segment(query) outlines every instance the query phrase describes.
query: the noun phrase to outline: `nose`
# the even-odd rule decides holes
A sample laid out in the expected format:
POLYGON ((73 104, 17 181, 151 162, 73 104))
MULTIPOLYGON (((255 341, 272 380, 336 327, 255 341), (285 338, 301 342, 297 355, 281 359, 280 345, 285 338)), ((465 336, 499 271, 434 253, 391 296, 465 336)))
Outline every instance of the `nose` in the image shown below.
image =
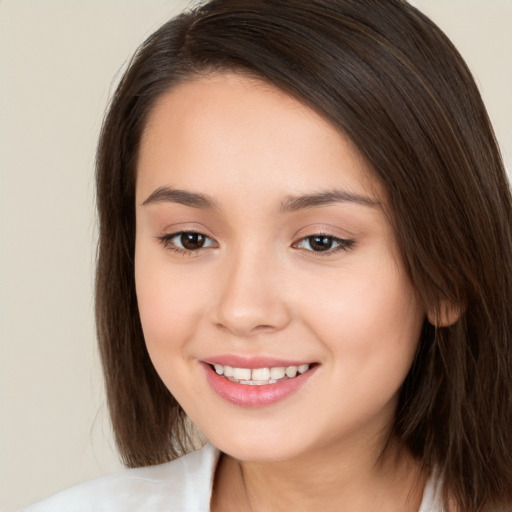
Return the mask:
POLYGON ((213 312, 213 321, 216 326, 238 337, 250 337, 258 334, 269 333, 283 329, 289 324, 291 317, 286 298, 285 274, 279 266, 277 259, 270 254, 263 255, 261 251, 248 249, 225 261, 223 271, 219 273, 219 284, 217 298, 213 312))

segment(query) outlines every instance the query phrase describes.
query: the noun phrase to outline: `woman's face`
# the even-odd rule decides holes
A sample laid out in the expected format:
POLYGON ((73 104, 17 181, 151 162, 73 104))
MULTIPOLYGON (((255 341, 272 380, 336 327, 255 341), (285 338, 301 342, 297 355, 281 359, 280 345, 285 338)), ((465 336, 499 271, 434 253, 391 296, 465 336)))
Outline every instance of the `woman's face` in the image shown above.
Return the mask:
POLYGON ((393 421, 399 389, 412 363, 425 314, 403 266, 385 212, 385 193, 362 158, 348 139, 312 110, 267 83, 235 74, 220 74, 179 85, 160 98, 149 119, 141 144, 136 189, 136 237, 135 274, 139 309, 148 350, 159 376, 193 421, 219 449, 242 460, 285 460, 317 450, 333 450, 375 441, 388 433, 393 421))

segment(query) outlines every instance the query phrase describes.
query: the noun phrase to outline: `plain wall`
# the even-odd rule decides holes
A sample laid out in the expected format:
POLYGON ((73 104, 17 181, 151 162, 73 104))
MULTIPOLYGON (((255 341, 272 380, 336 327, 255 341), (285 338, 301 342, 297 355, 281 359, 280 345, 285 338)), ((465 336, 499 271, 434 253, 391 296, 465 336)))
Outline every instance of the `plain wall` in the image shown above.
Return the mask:
MULTIPOLYGON (((0 500, 0 511, 12 510, 76 483, 120 468, 110 432, 94 335, 92 290, 96 232, 93 183, 94 151, 103 113, 120 68, 147 35, 189 2, 173 0, 88 0, 48 1, 4 0, 0 2, 0 500)), ((415 0, 416 4, 444 29, 465 56, 478 81, 495 127, 509 170, 512 166, 512 29, 512 0, 415 0)))

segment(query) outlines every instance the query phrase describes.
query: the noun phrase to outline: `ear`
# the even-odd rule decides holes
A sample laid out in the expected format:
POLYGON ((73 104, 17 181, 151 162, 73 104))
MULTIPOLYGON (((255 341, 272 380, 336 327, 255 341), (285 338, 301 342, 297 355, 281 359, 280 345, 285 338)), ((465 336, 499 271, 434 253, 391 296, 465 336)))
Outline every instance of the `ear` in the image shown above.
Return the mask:
POLYGON ((456 323, 459 319, 464 310, 461 307, 447 301, 441 301, 438 308, 432 311, 428 312, 427 316, 428 320, 433 326, 438 327, 448 327, 456 323))

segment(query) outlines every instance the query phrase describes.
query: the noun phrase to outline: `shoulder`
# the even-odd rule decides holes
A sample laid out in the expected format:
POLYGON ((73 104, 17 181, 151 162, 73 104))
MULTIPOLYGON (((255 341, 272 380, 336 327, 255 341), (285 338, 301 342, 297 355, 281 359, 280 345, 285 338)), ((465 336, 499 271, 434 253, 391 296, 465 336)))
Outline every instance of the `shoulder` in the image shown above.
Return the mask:
POLYGON ((26 508, 21 512, 153 512, 175 510, 195 512, 208 511, 215 468, 219 454, 216 448, 209 444, 201 449, 186 455, 172 462, 160 465, 126 470, 89 481, 61 492, 43 501, 26 508))

